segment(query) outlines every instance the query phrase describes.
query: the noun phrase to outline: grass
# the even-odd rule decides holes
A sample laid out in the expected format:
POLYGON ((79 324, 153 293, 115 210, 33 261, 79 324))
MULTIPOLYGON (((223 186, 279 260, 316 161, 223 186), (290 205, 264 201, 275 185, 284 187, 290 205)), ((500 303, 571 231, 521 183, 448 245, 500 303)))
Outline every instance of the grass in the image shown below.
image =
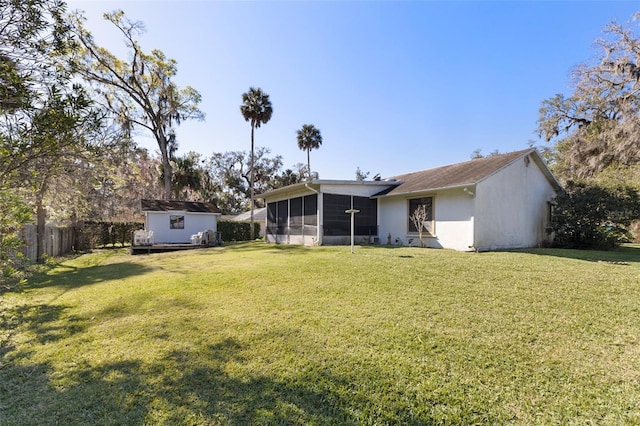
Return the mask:
POLYGON ((640 246, 628 246, 614 252, 587 252, 546 249, 475 254, 412 248, 360 247, 351 256, 348 247, 294 247, 254 243, 193 251, 134 256, 115 250, 80 256, 32 279, 21 291, 0 293, 0 425, 59 424, 319 424, 640 424, 640 246))

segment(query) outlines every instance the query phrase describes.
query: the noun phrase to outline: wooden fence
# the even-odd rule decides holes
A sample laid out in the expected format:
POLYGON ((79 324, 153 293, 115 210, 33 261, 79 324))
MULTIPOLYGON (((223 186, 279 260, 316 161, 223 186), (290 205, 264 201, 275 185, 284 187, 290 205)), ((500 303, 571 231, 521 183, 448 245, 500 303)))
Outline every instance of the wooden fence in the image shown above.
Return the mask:
MULTIPOLYGON (((48 225, 45 228, 44 248, 43 251, 47 256, 60 256, 68 253, 74 250, 75 234, 74 228, 70 227, 60 227, 48 225)), ((35 224, 28 224, 23 226, 22 233, 22 238, 25 244, 21 251, 29 259, 33 261, 37 260, 37 232, 35 224)))

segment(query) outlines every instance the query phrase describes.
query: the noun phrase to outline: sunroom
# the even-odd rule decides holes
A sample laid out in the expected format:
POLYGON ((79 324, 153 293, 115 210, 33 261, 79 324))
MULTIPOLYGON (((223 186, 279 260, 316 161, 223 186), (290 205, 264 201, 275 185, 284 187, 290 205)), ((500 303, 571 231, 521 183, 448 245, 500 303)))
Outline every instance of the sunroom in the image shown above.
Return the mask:
POLYGON ((394 186, 396 182, 368 181, 329 181, 316 180, 303 183, 272 191, 261 195, 267 205, 266 242, 275 243, 313 245, 328 244, 332 245, 349 244, 351 232, 351 215, 345 211, 353 209, 358 211, 354 217, 354 232, 355 242, 359 244, 375 243, 379 241, 378 228, 378 200, 372 196, 387 188, 394 186))

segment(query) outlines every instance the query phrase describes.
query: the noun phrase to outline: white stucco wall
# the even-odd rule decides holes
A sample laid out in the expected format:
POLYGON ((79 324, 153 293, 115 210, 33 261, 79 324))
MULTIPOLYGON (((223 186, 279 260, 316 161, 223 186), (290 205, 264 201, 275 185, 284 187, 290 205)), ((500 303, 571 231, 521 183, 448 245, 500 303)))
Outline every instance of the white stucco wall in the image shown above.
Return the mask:
POLYGON ((434 199, 435 230, 436 238, 438 243, 435 247, 440 247, 463 251, 467 251, 472 250, 473 242, 474 216, 474 209, 475 199, 460 188, 439 192, 434 199))
POLYGON ((407 200, 402 197, 394 197, 384 198, 378 199, 378 212, 379 232, 380 244, 404 245, 408 243, 406 241, 408 225, 408 215, 407 211, 408 207, 407 200))
POLYGON ((153 231, 154 243, 158 244, 167 243, 190 243, 190 239, 191 235, 207 230, 217 231, 217 218, 215 214, 207 213, 193 213, 181 211, 170 211, 168 212, 145 212, 145 230, 153 231), (175 215, 184 216, 184 229, 170 229, 170 215, 175 215))
POLYGON ((534 247, 539 246, 547 237, 545 231, 548 219, 548 202, 555 196, 555 191, 535 161, 520 159, 476 185, 476 193, 475 247, 479 250, 491 250, 511 248, 534 247))
POLYGON ((414 198, 419 198, 423 196, 432 196, 434 201, 435 236, 423 236, 423 240, 426 246, 436 248, 446 248, 464 251, 470 250, 473 243, 474 199, 461 189, 442 190, 436 193, 421 194, 384 198, 379 199, 380 244, 387 244, 390 235, 391 244, 419 246, 420 244, 417 233, 409 233, 408 200, 414 198))

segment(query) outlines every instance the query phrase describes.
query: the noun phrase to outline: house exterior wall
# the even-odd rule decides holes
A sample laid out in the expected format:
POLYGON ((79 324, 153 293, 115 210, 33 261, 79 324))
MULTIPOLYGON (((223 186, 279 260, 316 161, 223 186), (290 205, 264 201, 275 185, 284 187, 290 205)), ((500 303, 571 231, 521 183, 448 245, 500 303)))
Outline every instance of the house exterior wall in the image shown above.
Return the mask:
POLYGON ((423 235, 424 246, 435 248, 446 248, 465 251, 470 250, 473 243, 474 209, 474 199, 460 188, 424 194, 415 194, 379 199, 380 244, 420 246, 420 242, 417 233, 409 233, 409 199, 432 195, 434 202, 434 236, 423 235))
POLYGON ((479 251, 514 248, 535 247, 541 245, 547 238, 545 229, 548 225, 548 203, 555 195, 555 191, 535 161, 528 156, 513 163, 491 176, 476 185, 476 213, 474 246, 479 251))
POLYGON ((217 219, 215 214, 207 213, 195 213, 180 211, 157 212, 149 211, 145 213, 145 230, 149 231, 153 231, 154 244, 173 243, 191 243, 190 236, 206 230, 217 231, 217 219), (184 229, 170 229, 170 215, 184 216, 184 229))
POLYGON ((437 244, 431 246, 464 251, 468 251, 472 249, 473 242, 474 216, 474 206, 475 202, 474 198, 460 188, 439 192, 435 198, 435 231, 437 244))

